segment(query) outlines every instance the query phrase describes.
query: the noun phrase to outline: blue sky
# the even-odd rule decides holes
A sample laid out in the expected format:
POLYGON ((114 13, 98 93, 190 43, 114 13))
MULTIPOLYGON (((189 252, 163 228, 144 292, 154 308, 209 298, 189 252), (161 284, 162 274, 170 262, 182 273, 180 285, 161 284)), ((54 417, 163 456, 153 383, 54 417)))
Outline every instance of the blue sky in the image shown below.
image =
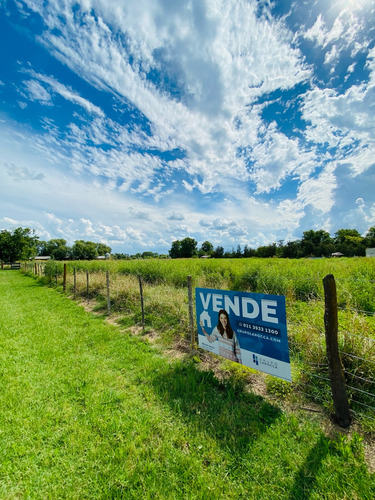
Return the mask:
POLYGON ((34 228, 41 239, 64 238, 71 244, 78 239, 107 243, 114 252, 134 253, 149 250, 166 254, 174 240, 192 236, 201 244, 205 239, 228 250, 237 245, 255 247, 281 240, 288 241, 301 238, 306 229, 324 229, 332 235, 340 228, 357 228, 363 236, 375 221, 375 0, 260 1, 246 0, 0 0, 0 229, 11 229, 20 226, 34 228))

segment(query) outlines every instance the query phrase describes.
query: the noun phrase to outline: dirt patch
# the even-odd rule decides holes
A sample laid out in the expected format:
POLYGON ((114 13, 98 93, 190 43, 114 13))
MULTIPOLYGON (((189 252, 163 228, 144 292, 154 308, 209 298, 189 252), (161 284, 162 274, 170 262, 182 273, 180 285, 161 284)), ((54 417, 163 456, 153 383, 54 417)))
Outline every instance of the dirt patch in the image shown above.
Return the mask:
POLYGON ((375 444, 372 439, 372 441, 370 442, 366 442, 365 440, 364 453, 366 462, 368 466, 368 468, 370 472, 375 473, 375 444))

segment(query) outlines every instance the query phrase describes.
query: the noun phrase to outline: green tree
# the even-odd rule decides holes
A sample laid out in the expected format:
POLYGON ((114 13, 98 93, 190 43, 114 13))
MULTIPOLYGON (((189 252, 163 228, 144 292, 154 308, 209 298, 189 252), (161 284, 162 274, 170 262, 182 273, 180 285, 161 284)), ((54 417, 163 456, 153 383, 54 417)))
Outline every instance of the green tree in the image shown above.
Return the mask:
POLYGON ((172 246, 170 250, 169 249, 169 254, 171 258, 180 258, 181 256, 181 241, 177 240, 176 240, 172 242, 172 246))
POLYGON ((56 260, 63 260, 68 258, 70 253, 70 249, 67 245, 66 239, 52 239, 46 242, 41 242, 39 246, 39 255, 44 256, 50 256, 56 260))
POLYGON ((303 237, 300 244, 302 256, 308 257, 313 256, 319 257, 322 256, 327 256, 331 254, 333 247, 332 245, 333 241, 328 232, 324 230, 308 230, 303 233, 303 237))
POLYGON ((208 241, 204 241, 206 242, 203 242, 200 249, 200 253, 203 255, 211 255, 213 251, 213 244, 208 241))
POLYGON ((71 258, 75 260, 92 260, 98 257, 97 244, 93 242, 89 241, 80 240, 76 240, 71 250, 71 258))
POLYGON ((288 241, 287 244, 282 247, 282 257, 285 258, 300 258, 302 255, 302 251, 300 239, 295 241, 288 241))
POLYGON ((371 248, 375 248, 375 226, 371 227, 370 227, 366 234, 365 239, 365 241, 366 247, 371 248))
POLYGON ((190 258, 197 254, 197 241, 194 239, 189 237, 185 237, 181 242, 181 257, 186 258, 190 258))
POLYGON ((247 258, 250 257, 254 257, 256 254, 256 250, 253 249, 246 244, 244 247, 243 253, 243 257, 247 258))
POLYGON ((267 258, 274 257, 276 254, 276 249, 277 251, 276 244, 277 243, 275 243, 265 246, 260 246, 257 250, 257 256, 263 258, 267 258))
POLYGON ((106 253, 110 254, 112 249, 107 245, 103 243, 99 243, 95 245, 97 245, 97 249, 98 255, 104 256, 106 253))
POLYGON ((223 258, 224 254, 224 248, 221 246, 217 246, 214 251, 213 253, 213 257, 216 258, 223 258))
POLYGON ((335 234, 335 250, 340 252, 347 256, 361 256, 365 255, 366 241, 360 234, 357 229, 339 229, 335 234))
POLYGON ((0 230, 0 260, 8 262, 13 262, 19 260, 26 260, 37 255, 37 248, 38 238, 35 234, 35 231, 28 228, 20 227, 12 231, 4 230, 0 230))
POLYGON ((159 254, 151 251, 146 251, 142 253, 141 256, 143 259, 158 258, 159 254))

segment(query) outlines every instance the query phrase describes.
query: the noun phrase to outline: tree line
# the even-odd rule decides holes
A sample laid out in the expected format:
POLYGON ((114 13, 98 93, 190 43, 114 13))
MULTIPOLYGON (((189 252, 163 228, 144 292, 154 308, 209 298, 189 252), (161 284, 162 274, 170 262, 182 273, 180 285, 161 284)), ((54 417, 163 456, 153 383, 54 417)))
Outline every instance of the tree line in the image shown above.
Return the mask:
POLYGON ((221 245, 214 248, 211 242, 207 241, 203 242, 199 250, 197 241, 189 237, 179 240, 173 242, 168 254, 172 258, 178 258, 201 257, 205 256, 215 258, 244 258, 251 257, 268 258, 272 257, 287 258, 320 257, 329 257, 333 254, 341 254, 348 257, 357 256, 365 256, 366 252, 366 248, 375 248, 375 226, 372 226, 363 238, 357 229, 341 229, 336 232, 332 238, 326 230, 310 230, 303 232, 303 238, 285 243, 282 239, 277 242, 254 249, 247 245, 242 248, 239 244, 235 250, 234 246, 231 251, 225 251, 221 245))
POLYGON ((56 260, 64 260, 68 259, 75 260, 91 260, 111 252, 111 248, 104 244, 81 240, 76 240, 72 246, 68 246, 66 240, 62 239, 52 239, 48 241, 41 241, 33 229, 20 227, 12 231, 4 230, 0 230, 0 260, 6 262, 13 262, 21 260, 27 260, 36 256, 49 256, 56 260))
MULTIPOLYGON (((301 239, 287 242, 281 241, 253 249, 246 244, 242 249, 240 245, 230 251, 225 251, 222 246, 214 247, 210 241, 204 241, 198 249, 198 242, 193 238, 187 237, 181 240, 173 241, 169 253, 169 258, 189 258, 205 256, 213 258, 242 258, 253 257, 268 258, 272 257, 287 258, 318 257, 328 257, 337 252, 349 257, 365 255, 366 248, 375 248, 375 226, 372 226, 363 238, 356 229, 339 229, 332 238, 326 230, 309 230, 304 232, 301 239)), ((13 262, 41 256, 49 256, 56 260, 92 260, 111 253, 111 248, 106 244, 80 240, 76 240, 72 246, 68 246, 67 241, 63 239, 52 239, 48 241, 41 241, 33 229, 20 227, 11 231, 7 230, 0 230, 0 260, 4 262, 13 262)), ((133 255, 118 253, 112 254, 112 258, 164 258, 168 256, 149 251, 133 255)))

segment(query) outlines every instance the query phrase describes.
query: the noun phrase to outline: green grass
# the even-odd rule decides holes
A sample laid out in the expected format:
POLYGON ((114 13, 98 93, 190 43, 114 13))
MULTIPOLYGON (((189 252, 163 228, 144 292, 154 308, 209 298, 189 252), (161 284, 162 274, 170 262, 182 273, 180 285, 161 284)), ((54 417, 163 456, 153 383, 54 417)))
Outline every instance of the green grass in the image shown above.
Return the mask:
MULTIPOLYGON (((186 284, 188 275, 192 276, 194 286, 211 287, 252 292, 282 294, 286 296, 289 344, 293 377, 293 389, 291 396, 302 393, 323 407, 327 414, 333 411, 332 396, 329 381, 325 342, 323 276, 333 273, 336 279, 339 311, 339 345, 345 369, 350 407, 355 418, 365 432, 375 434, 374 402, 375 349, 375 259, 363 258, 340 259, 234 259, 202 260, 196 259, 117 261, 84 261, 67 263, 67 294, 72 295, 73 281, 73 268, 76 268, 77 288, 75 296, 79 300, 85 300, 89 297, 96 311, 105 313, 107 306, 106 269, 110 276, 110 299, 112 312, 124 327, 141 323, 141 315, 138 276, 142 276, 145 304, 145 331, 153 330, 158 342, 165 347, 188 343, 187 335, 189 325, 186 284), (89 294, 87 294, 86 270, 89 270, 89 294)), ((44 275, 40 281, 56 286, 56 270, 58 274, 58 289, 61 290, 62 262, 49 261, 44 268, 44 275)))
POLYGON ((0 499, 149 499, 315 499, 372 499, 375 495, 375 477, 366 470, 361 439, 358 435, 325 437, 318 422, 298 414, 288 415, 277 406, 245 390, 242 381, 234 377, 222 384, 211 372, 200 371, 194 362, 168 361, 157 349, 96 317, 52 289, 40 286, 36 281, 17 272, 3 271, 0 277, 0 499))

